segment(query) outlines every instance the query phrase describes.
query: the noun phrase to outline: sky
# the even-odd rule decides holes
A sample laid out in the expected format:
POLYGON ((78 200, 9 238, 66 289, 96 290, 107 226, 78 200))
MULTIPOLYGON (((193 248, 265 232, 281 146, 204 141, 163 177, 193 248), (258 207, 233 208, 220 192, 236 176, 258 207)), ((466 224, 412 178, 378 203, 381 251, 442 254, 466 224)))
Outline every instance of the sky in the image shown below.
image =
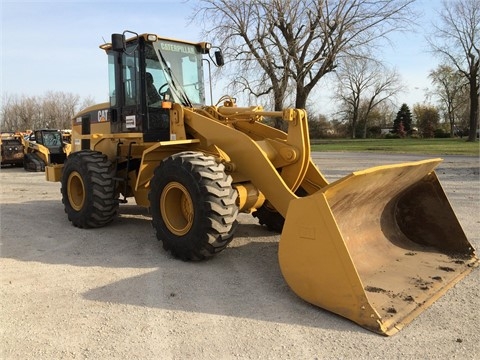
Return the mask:
MULTIPOLYGON (((196 0, 179 0, 175 1, 159 0, 144 1, 86 0, 54 0, 48 1, 0 0, 1 39, 0 56, 1 79, 0 83, 1 101, 4 95, 31 96, 44 96, 49 90, 77 94, 83 99, 90 97, 97 103, 108 100, 107 56, 98 46, 110 40, 112 34, 129 30, 139 33, 155 33, 162 36, 193 41, 211 41, 201 37, 201 30, 198 23, 189 21, 196 0)), ((400 74, 407 91, 398 98, 399 105, 406 103, 412 108, 414 104, 425 102, 425 88, 432 87, 427 74, 438 65, 438 61, 428 52, 424 30, 421 25, 415 33, 399 34, 392 37, 392 46, 385 46, 377 55, 400 74)), ((313 94, 320 112, 328 115, 332 112, 331 89, 326 83, 313 94)), ((441 0, 417 0, 417 8, 426 15, 418 23, 428 25, 434 13, 440 9, 441 0)), ((224 89, 215 89, 214 102, 225 93, 224 89)))

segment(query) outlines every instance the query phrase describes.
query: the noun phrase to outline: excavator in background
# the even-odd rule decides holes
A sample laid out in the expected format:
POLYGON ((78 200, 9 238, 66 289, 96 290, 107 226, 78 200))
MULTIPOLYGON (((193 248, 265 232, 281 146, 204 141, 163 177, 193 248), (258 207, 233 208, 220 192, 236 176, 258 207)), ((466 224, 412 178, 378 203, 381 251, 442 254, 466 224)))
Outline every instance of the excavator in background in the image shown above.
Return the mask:
POLYGON ((54 166, 57 164, 63 164, 70 149, 70 145, 69 141, 70 135, 60 130, 50 129, 40 129, 32 132, 28 137, 23 139, 25 153, 23 163, 25 171, 44 172, 46 165, 54 166))
POLYGON ((62 201, 69 221, 78 228, 97 228, 112 223, 121 204, 131 199, 138 205, 149 209, 155 234, 165 249, 179 259, 196 261, 210 258, 224 250, 233 239, 239 212, 250 213, 262 224, 281 232, 278 255, 281 271, 287 283, 296 294, 308 302, 349 319, 370 330, 383 335, 395 334, 478 265, 478 259, 450 205, 434 170, 442 159, 432 159, 377 167, 355 172, 330 184, 311 160, 307 115, 301 108, 267 112, 260 106, 239 107, 233 98, 225 96, 215 105, 206 105, 205 64, 223 65, 223 55, 208 42, 197 43, 163 38, 155 34, 142 34, 127 31, 112 35, 111 42, 100 46, 107 54, 110 101, 81 110, 73 119, 70 149, 60 151, 65 161, 46 161, 46 180, 61 182, 62 201), (289 128, 284 132, 265 124, 264 119, 273 117, 282 119, 289 128))

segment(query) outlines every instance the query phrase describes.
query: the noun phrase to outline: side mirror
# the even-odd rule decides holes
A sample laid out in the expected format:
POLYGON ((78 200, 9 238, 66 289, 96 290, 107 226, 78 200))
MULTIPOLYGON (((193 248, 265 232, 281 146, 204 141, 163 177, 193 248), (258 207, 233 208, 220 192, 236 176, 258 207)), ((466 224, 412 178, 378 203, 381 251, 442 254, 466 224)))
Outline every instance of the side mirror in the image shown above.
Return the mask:
POLYGON ((217 50, 219 51, 215 51, 215 55, 216 65, 220 67, 224 65, 224 60, 223 55, 221 51, 222 50, 217 50))
POLYGON ((112 49, 115 51, 119 52, 123 52, 125 49, 125 36, 122 34, 112 34, 112 38, 111 36, 112 42, 112 49))

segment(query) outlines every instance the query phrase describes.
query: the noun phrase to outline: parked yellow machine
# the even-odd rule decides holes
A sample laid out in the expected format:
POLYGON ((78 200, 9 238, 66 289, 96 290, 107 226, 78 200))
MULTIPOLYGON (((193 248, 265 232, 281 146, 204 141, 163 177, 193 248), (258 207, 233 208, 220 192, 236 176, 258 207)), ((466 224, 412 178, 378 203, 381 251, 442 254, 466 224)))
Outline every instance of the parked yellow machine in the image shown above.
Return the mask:
POLYGON ((23 139, 25 154, 23 164, 26 171, 42 172, 46 170, 46 165, 55 166, 63 164, 70 150, 70 144, 64 140, 64 136, 62 131, 53 129, 40 129, 32 132, 28 137, 23 139))
POLYGON ((0 166, 6 165, 19 166, 23 165, 24 153, 24 148, 21 134, 13 132, 2 132, 0 135, 0 166))
POLYGON ((230 97, 225 97, 215 106, 205 104, 204 57, 218 65, 224 64, 220 51, 215 52, 215 60, 210 55, 212 45, 165 39, 153 34, 112 34, 112 42, 101 46, 108 56, 110 80, 110 102, 82 110, 73 120, 71 151, 65 163, 47 166, 47 180, 60 182, 65 211, 73 225, 82 228, 102 227, 113 220, 121 203, 132 197, 138 205, 149 208, 157 237, 174 256, 184 260, 202 260, 222 251, 232 240, 239 212, 253 213, 263 225, 282 232, 279 247, 279 263, 285 279, 294 292, 307 301, 351 320, 372 331, 387 335, 395 333, 478 265, 478 260, 451 207, 434 172, 441 159, 436 159, 378 167, 357 172, 330 184, 311 161, 307 117, 302 109, 286 109, 281 112, 264 111, 260 106, 238 107, 230 97), (264 117, 279 117, 289 125, 285 133, 263 123, 264 117))

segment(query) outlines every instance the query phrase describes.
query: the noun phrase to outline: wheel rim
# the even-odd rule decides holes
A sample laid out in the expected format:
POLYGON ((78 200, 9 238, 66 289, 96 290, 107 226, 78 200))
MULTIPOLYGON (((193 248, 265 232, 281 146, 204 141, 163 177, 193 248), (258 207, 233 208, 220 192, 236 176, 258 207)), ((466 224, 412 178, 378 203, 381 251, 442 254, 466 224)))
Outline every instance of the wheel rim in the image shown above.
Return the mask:
POLYGON ((192 198, 186 188, 181 184, 177 182, 170 182, 163 190, 160 199, 160 205, 161 215, 166 225, 170 232, 178 236, 186 235, 193 225, 194 215, 194 210, 192 198))
POLYGON ((82 209, 85 202, 85 188, 83 180, 79 173, 74 171, 69 175, 67 185, 68 195, 68 199, 71 206, 75 211, 79 211, 82 209))

